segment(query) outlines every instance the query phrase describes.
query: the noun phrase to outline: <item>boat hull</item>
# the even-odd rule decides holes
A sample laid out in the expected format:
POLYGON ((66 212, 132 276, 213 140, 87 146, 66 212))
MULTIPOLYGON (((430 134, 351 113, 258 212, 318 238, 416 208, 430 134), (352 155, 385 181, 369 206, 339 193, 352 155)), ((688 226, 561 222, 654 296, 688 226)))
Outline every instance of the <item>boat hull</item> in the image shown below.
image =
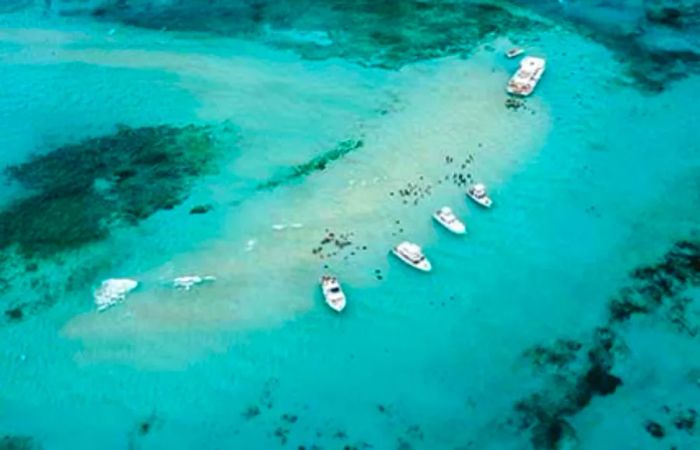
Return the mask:
POLYGON ((463 222, 454 223, 450 224, 446 222, 437 213, 433 215, 433 219, 442 226, 453 234, 462 235, 466 233, 466 227, 463 222))
POLYGON ((339 313, 343 311, 345 309, 346 305, 346 300, 344 297, 342 300, 335 302, 335 303, 328 298, 325 299, 327 306, 332 309, 334 311, 339 313))
POLYGON ((473 201, 479 205, 485 208, 491 208, 491 207, 493 203, 491 199, 489 198, 479 198, 475 196, 470 193, 467 193, 467 196, 473 201))

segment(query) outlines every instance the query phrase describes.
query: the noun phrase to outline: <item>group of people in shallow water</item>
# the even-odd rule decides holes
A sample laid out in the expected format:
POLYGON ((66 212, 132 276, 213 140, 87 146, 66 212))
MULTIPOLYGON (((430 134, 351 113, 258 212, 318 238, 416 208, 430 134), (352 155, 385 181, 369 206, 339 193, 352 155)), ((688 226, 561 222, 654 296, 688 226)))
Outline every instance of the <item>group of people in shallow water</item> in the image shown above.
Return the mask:
MULTIPOLYGON (((425 180, 425 176, 419 176, 418 181, 414 182, 408 182, 406 186, 396 191, 392 191, 388 194, 393 197, 397 193, 404 205, 412 204, 415 206, 422 200, 432 195, 433 185, 425 180)), ((447 175, 437 180, 436 184, 440 184, 451 181, 455 185, 459 187, 464 187, 472 182, 472 177, 471 173, 465 171, 473 161, 473 157, 470 153, 460 166, 460 170, 447 175)), ((445 163, 449 165, 455 163, 455 158, 450 155, 445 155, 445 163)))

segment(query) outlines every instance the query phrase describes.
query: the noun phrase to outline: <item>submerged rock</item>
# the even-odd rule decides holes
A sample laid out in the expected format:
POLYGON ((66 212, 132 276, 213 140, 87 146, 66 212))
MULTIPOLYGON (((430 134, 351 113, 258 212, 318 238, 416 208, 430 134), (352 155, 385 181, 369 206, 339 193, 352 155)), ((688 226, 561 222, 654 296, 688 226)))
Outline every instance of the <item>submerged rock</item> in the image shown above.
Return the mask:
POLYGON ((665 437, 665 431, 662 425, 657 422, 651 421, 647 421, 645 425, 645 430, 653 437, 659 439, 665 437))
POLYGON ((98 311, 103 311, 111 307, 124 300, 125 300, 126 296, 138 286, 138 282, 130 279, 107 279, 101 283, 100 287, 94 292, 94 298, 98 311))
POLYGON ((193 215, 204 214, 212 210, 214 206, 207 204, 205 205, 198 205, 191 208, 189 214, 193 215))
POLYGON ((24 313, 21 307, 16 307, 5 310, 5 317, 6 317, 8 321, 19 321, 23 319, 24 317, 24 313))

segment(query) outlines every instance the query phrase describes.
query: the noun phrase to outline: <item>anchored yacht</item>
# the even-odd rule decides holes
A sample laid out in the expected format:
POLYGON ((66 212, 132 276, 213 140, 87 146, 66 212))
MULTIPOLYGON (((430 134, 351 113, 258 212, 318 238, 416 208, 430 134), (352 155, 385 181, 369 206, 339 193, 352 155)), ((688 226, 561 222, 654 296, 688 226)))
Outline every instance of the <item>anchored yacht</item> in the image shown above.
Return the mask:
POLYGON ((520 66, 518 70, 511 78, 508 83, 507 88, 508 93, 523 96, 528 96, 533 92, 536 86, 545 70, 546 63, 544 59, 535 57, 527 56, 520 61, 520 66))
POLYGON ((478 204, 486 208, 491 208, 493 201, 488 195, 485 185, 480 183, 476 183, 467 190, 467 195, 474 201, 478 204))
POLYGON ((324 275, 320 281, 323 294, 327 305, 336 312, 340 312, 346 307, 346 297, 336 277, 324 275))
POLYGON ((406 241, 402 242, 392 249, 392 253, 404 262, 414 268, 424 272, 429 272, 432 268, 430 261, 425 256, 422 251, 421 247, 416 244, 406 241))
POLYGON ((433 218, 451 232, 455 234, 465 234, 466 230, 466 226, 454 213, 451 208, 445 206, 436 211, 433 215, 433 218))

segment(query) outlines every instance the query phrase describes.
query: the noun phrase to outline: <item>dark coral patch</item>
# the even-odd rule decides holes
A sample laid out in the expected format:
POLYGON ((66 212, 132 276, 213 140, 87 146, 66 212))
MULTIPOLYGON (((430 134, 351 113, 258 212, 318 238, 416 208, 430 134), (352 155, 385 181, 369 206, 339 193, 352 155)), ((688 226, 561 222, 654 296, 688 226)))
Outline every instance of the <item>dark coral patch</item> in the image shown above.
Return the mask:
POLYGON ((696 422, 698 417, 698 414, 696 410, 692 408, 686 409, 677 413, 673 420, 674 425, 678 430, 682 430, 686 431, 690 433, 695 429, 696 422))
MULTIPOLYGON (((213 172, 220 149, 212 127, 187 126, 183 127, 160 126, 137 128, 122 127, 113 135, 87 139, 79 143, 64 146, 44 155, 37 156, 23 164, 8 168, 5 174, 29 190, 32 194, 17 201, 0 213, 0 250, 17 243, 21 252, 27 256, 42 256, 79 247, 103 239, 109 235, 111 226, 118 224, 135 224, 158 211, 181 203, 188 195, 191 187, 197 178, 213 172)), ((223 127, 222 131, 230 131, 229 127, 223 127)))
POLYGON ((0 450, 39 450, 41 447, 33 438, 28 436, 12 435, 4 435, 0 440, 0 450))
POLYGON ((249 420, 258 416, 261 412, 259 407, 255 405, 250 405, 252 406, 247 407, 243 414, 242 414, 245 419, 249 420))
POLYGON ((680 327, 687 327, 685 320, 685 309, 688 302, 676 298, 689 286, 700 284, 700 245, 694 242, 682 241, 675 244, 671 250, 665 254, 660 262, 638 268, 632 272, 632 285, 621 290, 617 297, 612 300, 609 305, 610 323, 626 321, 634 315, 650 313, 657 310, 666 305, 669 309, 667 315, 670 321, 680 327))
MULTIPOLYGON (((585 384, 582 390, 588 393, 604 396, 614 393, 618 387, 622 384, 622 379, 612 374, 600 365, 593 365, 588 371, 584 377, 583 381, 585 384)), ((584 402, 584 407, 588 402, 588 401, 584 402)))
POLYGON ((551 346, 541 345, 537 345, 525 352, 525 356, 531 359, 533 363, 536 367, 546 367, 563 368, 575 360, 577 356, 577 352, 581 349, 582 343, 569 339, 558 339, 551 346))
MULTIPOLYGON (((560 437, 561 425, 566 418, 579 412, 587 406, 595 396, 613 395, 624 381, 613 373, 617 351, 625 347, 615 331, 618 327, 635 315, 657 313, 680 331, 695 336, 698 327, 691 324, 686 314, 691 300, 683 295, 688 288, 700 285, 700 244, 689 241, 679 241, 657 263, 643 266, 631 272, 631 284, 623 288, 609 303, 609 314, 605 326, 596 329, 590 342, 583 345, 568 339, 559 339, 549 346, 541 345, 536 346, 526 352, 538 368, 546 367, 554 369, 551 379, 544 389, 516 403, 517 428, 532 430, 532 441, 535 448, 556 448, 560 437)), ((691 408, 677 413, 672 420, 676 429, 694 432, 697 411, 691 408)), ((662 425, 649 421, 644 427, 653 437, 662 437, 665 432, 662 425)))
POLYGON ((645 425, 645 430, 653 437, 659 439, 663 438, 665 435, 665 431, 662 425, 657 422, 651 421, 647 421, 645 425))
POLYGON ((515 408, 518 418, 516 425, 521 430, 531 429, 531 441, 535 449, 557 448, 562 440, 576 440, 576 432, 565 419, 584 409, 595 396, 603 396, 613 394, 623 381, 611 372, 614 362, 615 350, 618 343, 617 335, 610 328, 600 328, 595 331, 592 341, 585 345, 587 352, 582 352, 584 345, 572 340, 556 340, 551 347, 539 346, 525 353, 530 354, 541 355, 537 361, 542 365, 548 365, 555 369, 548 386, 540 392, 534 394, 516 403, 515 408))
POLYGON ((5 310, 5 317, 10 321, 19 321, 23 319, 24 317, 24 313, 21 307, 16 307, 5 310))

